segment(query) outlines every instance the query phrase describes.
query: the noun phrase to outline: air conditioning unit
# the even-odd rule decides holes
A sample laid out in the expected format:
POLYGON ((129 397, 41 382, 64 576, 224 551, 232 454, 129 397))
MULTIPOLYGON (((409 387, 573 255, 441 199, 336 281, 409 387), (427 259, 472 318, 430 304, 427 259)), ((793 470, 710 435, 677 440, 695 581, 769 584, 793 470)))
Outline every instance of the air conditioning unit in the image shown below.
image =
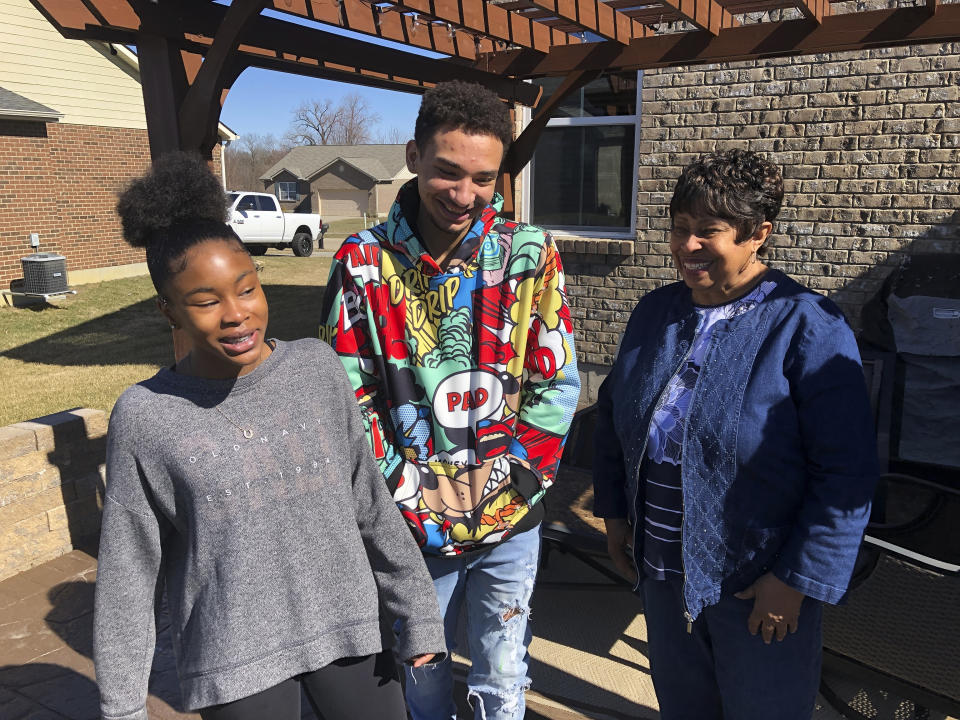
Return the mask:
POLYGON ((59 293, 68 291, 66 260, 64 256, 54 253, 36 253, 20 258, 24 277, 24 292, 28 294, 48 294, 59 293))

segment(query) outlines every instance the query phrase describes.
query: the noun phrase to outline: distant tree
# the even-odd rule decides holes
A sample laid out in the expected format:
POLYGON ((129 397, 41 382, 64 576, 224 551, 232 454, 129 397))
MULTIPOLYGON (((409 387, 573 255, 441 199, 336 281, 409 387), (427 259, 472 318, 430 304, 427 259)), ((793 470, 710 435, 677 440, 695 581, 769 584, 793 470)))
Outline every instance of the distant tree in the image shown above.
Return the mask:
POLYGON ((370 143, 372 139, 372 129, 380 120, 379 115, 373 112, 366 100, 358 94, 352 93, 344 97, 340 104, 341 116, 339 131, 335 133, 338 144, 350 145, 370 143))
POLYGON ((227 147, 225 159, 228 189, 236 190, 263 191, 263 183, 258 178, 290 150, 290 144, 283 140, 279 140, 272 134, 249 133, 242 136, 227 147))
POLYGON ((284 138, 294 145, 325 145, 334 143, 333 132, 342 124, 340 106, 334 106, 330 99, 306 101, 302 103, 294 110, 290 128, 284 138))
POLYGON ((292 145, 363 144, 372 141, 372 129, 379 121, 379 115, 373 112, 368 102, 357 93, 345 95, 336 106, 330 99, 306 101, 294 110, 291 125, 285 136, 286 140, 292 145))
POLYGON ((412 139, 412 133, 406 133, 394 126, 388 130, 380 129, 376 136, 376 142, 380 144, 405 144, 408 140, 412 139))

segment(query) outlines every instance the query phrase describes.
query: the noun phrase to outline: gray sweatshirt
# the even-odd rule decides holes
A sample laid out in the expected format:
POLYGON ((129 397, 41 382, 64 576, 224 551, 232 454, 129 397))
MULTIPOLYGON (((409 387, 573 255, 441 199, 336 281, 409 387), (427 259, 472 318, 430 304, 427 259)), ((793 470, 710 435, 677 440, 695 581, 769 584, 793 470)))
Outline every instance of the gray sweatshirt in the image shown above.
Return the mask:
POLYGON ((146 719, 145 703, 155 641, 154 606, 156 588, 166 585, 177 666, 186 707, 191 710, 243 698, 344 657, 366 656, 382 650, 379 602, 386 612, 384 623, 399 619, 402 629, 394 647, 399 659, 446 651, 435 592, 420 552, 389 494, 365 436, 355 396, 336 354, 320 340, 283 341, 255 371, 233 380, 206 380, 165 370, 124 392, 113 410, 108 436, 107 479, 96 591, 94 655, 103 718, 146 719))

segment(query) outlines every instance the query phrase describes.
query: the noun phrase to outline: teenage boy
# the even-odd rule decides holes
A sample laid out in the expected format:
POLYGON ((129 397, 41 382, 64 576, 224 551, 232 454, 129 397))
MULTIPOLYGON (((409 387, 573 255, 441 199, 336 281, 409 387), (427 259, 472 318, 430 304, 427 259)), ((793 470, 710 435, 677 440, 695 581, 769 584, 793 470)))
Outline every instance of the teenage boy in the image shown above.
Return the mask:
MULTIPOLYGON (((478 85, 455 81, 438 85, 425 93, 405 160, 415 177, 401 189, 386 222, 348 238, 336 254, 325 298, 321 335, 336 349, 354 386, 373 451, 400 510, 424 552, 444 617, 448 647, 453 648, 461 606, 466 602, 466 632, 472 664, 467 683, 476 718, 511 720, 524 717, 529 635, 528 615, 539 557, 543 494, 552 483, 580 390, 561 263, 551 236, 541 229, 497 217, 503 199, 493 191, 512 132, 507 108, 493 93, 478 85)), ((450 656, 441 663, 407 672, 406 695, 413 720, 456 718, 450 656)))

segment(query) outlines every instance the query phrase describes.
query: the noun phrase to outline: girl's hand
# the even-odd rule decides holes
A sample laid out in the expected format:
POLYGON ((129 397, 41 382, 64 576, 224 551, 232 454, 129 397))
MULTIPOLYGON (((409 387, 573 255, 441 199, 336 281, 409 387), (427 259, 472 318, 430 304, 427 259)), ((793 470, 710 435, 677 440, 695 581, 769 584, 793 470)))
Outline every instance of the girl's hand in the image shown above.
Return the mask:
POLYGON ((748 630, 753 635, 761 632, 764 643, 770 644, 775 635, 778 641, 782 641, 788 632, 795 633, 798 628, 798 618, 804 594, 784 583, 771 573, 766 573, 750 586, 741 592, 735 593, 735 597, 742 599, 755 599, 754 605, 747 621, 748 630))
POLYGON ((607 536, 607 545, 608 553, 618 571, 635 586, 638 580, 638 573, 634 563, 632 551, 629 545, 631 539, 631 529, 626 519, 620 518, 605 518, 604 523, 607 536))
POLYGON ((434 661, 437 656, 434 654, 426 654, 422 655, 416 656, 407 661, 412 667, 419 668, 434 661))

